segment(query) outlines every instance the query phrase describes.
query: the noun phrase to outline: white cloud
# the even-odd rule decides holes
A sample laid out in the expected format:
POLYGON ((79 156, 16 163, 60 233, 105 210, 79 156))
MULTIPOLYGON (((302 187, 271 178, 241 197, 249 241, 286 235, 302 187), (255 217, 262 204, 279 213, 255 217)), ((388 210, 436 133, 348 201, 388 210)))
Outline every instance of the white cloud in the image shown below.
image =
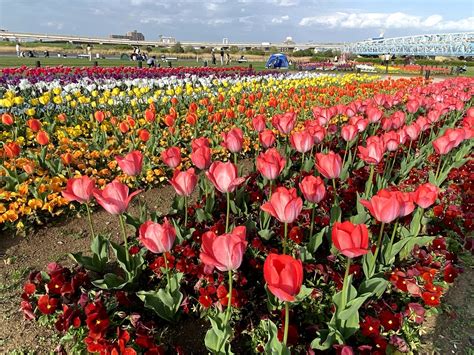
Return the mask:
POLYGON ((51 28, 55 28, 53 29, 59 30, 63 29, 64 25, 64 23, 61 23, 53 21, 47 21, 49 22, 42 23, 42 25, 51 28))
POLYGON ((287 7, 291 6, 295 6, 299 4, 299 0, 272 0, 271 2, 278 6, 287 7))
POLYGON ((372 28, 397 29, 408 28, 415 28, 421 30, 443 30, 466 31, 470 31, 474 30, 474 17, 465 18, 455 21, 444 21, 442 16, 437 14, 429 16, 425 18, 421 16, 411 15, 400 12, 390 13, 352 13, 338 12, 332 15, 307 17, 302 18, 299 23, 300 26, 320 26, 330 28, 359 29, 372 28))
POLYGON ((171 18, 167 17, 147 17, 149 18, 144 18, 140 19, 140 23, 146 24, 150 24, 151 23, 160 25, 163 24, 170 24, 173 22, 171 18))
POLYGON ((272 18, 271 23, 276 24, 280 24, 284 22, 289 20, 289 16, 287 15, 283 15, 285 16, 276 17, 272 18))

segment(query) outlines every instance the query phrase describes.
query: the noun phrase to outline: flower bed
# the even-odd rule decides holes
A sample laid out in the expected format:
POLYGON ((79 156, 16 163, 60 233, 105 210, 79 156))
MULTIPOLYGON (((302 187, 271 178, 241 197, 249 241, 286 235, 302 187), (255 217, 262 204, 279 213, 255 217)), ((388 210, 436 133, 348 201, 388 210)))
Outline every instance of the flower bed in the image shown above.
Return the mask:
MULTIPOLYGON (((90 218, 91 253, 71 255, 78 265, 70 270, 52 262, 44 272, 32 272, 25 286, 21 308, 27 319, 54 324, 71 350, 110 353, 147 353, 182 352, 181 343, 165 337, 168 326, 209 319, 207 332, 197 352, 228 353, 296 353, 317 350, 340 353, 382 354, 397 351, 404 353, 417 349, 422 322, 442 301, 442 297, 459 272, 456 251, 463 247, 472 251, 472 211, 466 201, 472 201, 472 143, 474 120, 472 101, 474 80, 460 78, 423 86, 413 81, 395 82, 396 90, 387 90, 388 83, 354 84, 351 89, 332 86, 317 89, 330 107, 308 106, 301 96, 317 93, 304 86, 290 91, 292 105, 283 94, 274 106, 270 102, 276 91, 269 90, 264 112, 221 120, 206 132, 207 122, 194 131, 192 124, 186 135, 166 136, 160 156, 176 194, 173 211, 162 217, 142 205, 139 217, 126 213, 130 200, 144 187, 148 174, 145 161, 154 155, 153 146, 129 140, 118 157, 108 155, 103 164, 118 166, 123 173, 115 180, 95 181, 81 170, 68 180, 66 189, 60 188, 63 198, 87 209, 95 202, 116 217, 122 227, 122 245, 94 232, 94 218, 90 218), (243 174, 244 151, 253 163, 249 173, 243 174), (326 92, 341 93, 339 104, 326 92), (126 233, 125 223, 135 228, 134 236, 126 233)), ((168 125, 167 130, 183 131, 187 124, 168 125)), ((233 89, 223 101, 234 99, 233 89)), ((178 100, 185 108, 193 103, 178 100)))
MULTIPOLYGON (((56 69, 52 70, 54 80, 35 80, 25 79, 3 91, 0 105, 6 114, 2 116, 0 139, 4 144, 0 148, 0 155, 5 169, 0 169, 0 175, 5 182, 0 188, 0 226, 22 230, 27 226, 41 223, 68 210, 68 202, 59 195, 68 177, 80 174, 95 178, 100 187, 118 177, 126 180, 111 157, 132 149, 139 149, 145 152, 145 173, 138 178, 142 187, 160 184, 166 176, 160 154, 169 145, 180 145, 186 165, 186 151, 192 136, 199 132, 213 140, 213 154, 221 154, 216 133, 225 132, 236 122, 246 127, 257 114, 271 115, 288 110, 296 111, 304 119, 311 116, 311 106, 345 104, 356 95, 362 99, 380 92, 403 94, 405 89, 421 85, 419 80, 374 82, 374 77, 349 75, 340 77, 304 73, 251 76, 246 75, 222 77, 192 76, 187 78, 167 77, 152 79, 142 78, 139 71, 134 72, 138 77, 115 79, 84 79, 71 81, 66 77, 57 78, 56 69)), ((243 154, 256 150, 254 144, 246 138, 243 154)))

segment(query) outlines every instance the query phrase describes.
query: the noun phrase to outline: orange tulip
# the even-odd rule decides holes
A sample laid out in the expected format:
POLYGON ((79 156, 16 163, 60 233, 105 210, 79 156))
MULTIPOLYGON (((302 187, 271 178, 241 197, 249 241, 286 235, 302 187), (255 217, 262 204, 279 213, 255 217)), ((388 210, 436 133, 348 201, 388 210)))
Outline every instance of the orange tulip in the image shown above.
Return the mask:
POLYGON ((41 145, 47 145, 49 142, 49 138, 48 134, 44 131, 40 130, 37 135, 36 138, 37 142, 41 145))

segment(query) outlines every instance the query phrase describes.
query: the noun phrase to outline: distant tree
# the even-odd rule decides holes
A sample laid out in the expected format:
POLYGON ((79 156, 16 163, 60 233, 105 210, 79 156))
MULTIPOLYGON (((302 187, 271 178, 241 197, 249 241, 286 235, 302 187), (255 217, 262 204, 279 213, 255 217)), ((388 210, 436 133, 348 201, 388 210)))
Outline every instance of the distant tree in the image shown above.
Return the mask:
POLYGON ((190 46, 188 46, 184 48, 184 52, 187 53, 192 53, 196 54, 197 52, 197 51, 194 47, 190 46))
POLYGON ((231 46, 230 49, 230 53, 235 54, 239 52, 239 48, 236 46, 231 46))
POLYGON ((172 52, 177 53, 183 53, 185 52, 180 42, 177 42, 177 43, 173 45, 171 49, 172 49, 172 52))

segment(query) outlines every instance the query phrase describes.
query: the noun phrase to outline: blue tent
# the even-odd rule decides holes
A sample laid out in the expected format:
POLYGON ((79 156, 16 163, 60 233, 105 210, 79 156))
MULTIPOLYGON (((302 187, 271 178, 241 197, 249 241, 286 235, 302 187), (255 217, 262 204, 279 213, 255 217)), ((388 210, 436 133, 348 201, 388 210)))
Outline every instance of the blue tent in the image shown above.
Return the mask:
POLYGON ((289 62, 286 56, 286 55, 279 53, 275 54, 272 54, 269 58, 266 64, 266 68, 282 68, 287 69, 289 66, 289 62))

